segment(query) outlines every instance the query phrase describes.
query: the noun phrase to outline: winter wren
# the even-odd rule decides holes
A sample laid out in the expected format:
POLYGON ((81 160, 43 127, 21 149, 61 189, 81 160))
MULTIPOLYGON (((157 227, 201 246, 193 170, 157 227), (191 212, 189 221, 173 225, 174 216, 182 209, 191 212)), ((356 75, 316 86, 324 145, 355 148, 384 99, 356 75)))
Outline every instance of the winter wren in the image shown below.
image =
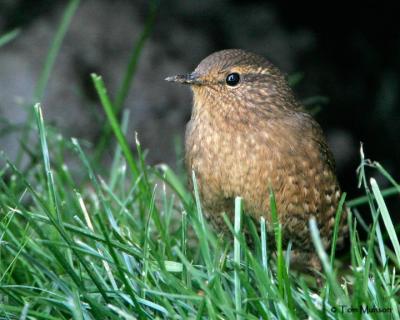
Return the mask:
MULTIPOLYGON (((321 129, 317 122, 307 113, 296 99, 283 74, 273 65, 263 57, 243 50, 231 49, 213 53, 202 61, 191 74, 169 77, 165 80, 190 85, 194 95, 192 114, 186 129, 185 143, 186 163, 190 178, 193 170, 197 178, 201 200, 207 216, 217 230, 227 232, 227 227, 222 216, 224 212, 232 218, 234 210, 234 198, 239 195, 243 200, 245 213, 258 221, 263 215, 267 222, 271 222, 269 195, 271 187, 275 194, 279 220, 282 225, 284 244, 292 241, 293 257, 303 256, 303 263, 311 263, 310 257, 314 250, 308 226, 310 217, 316 218, 325 249, 330 246, 338 203, 341 196, 340 188, 336 177, 334 160, 321 129)), ((343 240, 345 232, 345 217, 343 213, 340 226, 339 243, 343 240)))

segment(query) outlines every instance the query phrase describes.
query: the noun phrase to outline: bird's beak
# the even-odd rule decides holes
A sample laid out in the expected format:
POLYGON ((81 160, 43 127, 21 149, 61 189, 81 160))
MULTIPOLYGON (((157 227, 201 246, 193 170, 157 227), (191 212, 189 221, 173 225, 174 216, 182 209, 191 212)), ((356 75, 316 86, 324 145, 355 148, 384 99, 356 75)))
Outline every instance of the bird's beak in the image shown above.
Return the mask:
POLYGON ((172 76, 165 78, 165 80, 171 82, 175 82, 183 84, 197 85, 202 84, 202 80, 201 79, 197 73, 194 72, 186 75, 178 75, 172 76))

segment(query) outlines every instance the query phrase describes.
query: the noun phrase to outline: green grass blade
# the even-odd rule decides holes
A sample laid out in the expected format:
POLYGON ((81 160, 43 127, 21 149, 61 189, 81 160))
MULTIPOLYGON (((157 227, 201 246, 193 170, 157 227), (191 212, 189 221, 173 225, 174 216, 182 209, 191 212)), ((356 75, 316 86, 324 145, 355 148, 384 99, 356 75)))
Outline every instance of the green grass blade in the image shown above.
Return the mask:
MULTIPOLYGON (((350 200, 346 202, 346 205, 350 208, 356 207, 365 204, 367 204, 369 200, 369 196, 367 195, 368 196, 363 196, 350 200)), ((391 187, 380 191, 382 195, 385 199, 387 197, 396 195, 400 193, 398 187, 391 187)))
POLYGON ((268 273, 268 260, 267 241, 267 234, 266 221, 264 217, 261 217, 260 220, 260 231, 261 235, 262 257, 262 264, 266 272, 268 273))
POLYGON ((129 91, 135 73, 138 65, 139 58, 145 44, 151 33, 154 24, 159 2, 158 0, 149 0, 149 12, 146 19, 144 29, 136 43, 134 44, 131 56, 130 57, 129 62, 124 74, 122 82, 117 93, 117 96, 115 100, 115 111, 118 115, 118 113, 125 101, 129 91))
POLYGON ((108 120, 113 130, 117 140, 120 146, 125 157, 134 179, 135 180, 139 177, 140 173, 126 138, 124 135, 122 130, 116 117, 114 112, 114 108, 111 101, 108 97, 104 82, 101 77, 95 74, 92 74, 92 79, 108 120))
POLYGON ((185 186, 181 180, 169 166, 165 164, 162 164, 158 166, 158 167, 162 173, 162 176, 160 173, 159 177, 169 185, 177 194, 183 202, 184 205, 187 209, 190 205, 192 200, 192 196, 191 195, 187 190, 185 186))
MULTIPOLYGON (((138 40, 135 43, 126 69, 120 86, 114 101, 114 112, 118 117, 130 90, 134 76, 135 75, 139 60, 145 44, 149 37, 153 28, 159 4, 159 0, 149 0, 149 12, 146 18, 144 29, 141 33, 138 40)), ((101 139, 96 150, 96 158, 99 158, 102 154, 107 146, 108 141, 110 137, 111 129, 108 122, 103 128, 103 132, 101 135, 101 139)))
POLYGON ((49 207, 53 215, 58 221, 60 224, 61 218, 57 201, 55 186, 53 174, 50 164, 50 160, 48 147, 46 137, 46 131, 43 119, 43 116, 40 105, 39 103, 34 106, 34 110, 36 118, 37 126, 39 131, 40 143, 43 158, 45 173, 47 180, 48 197, 49 201, 49 207))
POLYGON ((207 266, 208 275, 211 276, 213 270, 211 260, 209 244, 206 236, 207 232, 206 224, 205 222, 201 205, 200 197, 196 176, 194 171, 193 170, 192 175, 193 185, 196 203, 197 215, 198 219, 200 223, 200 232, 199 236, 200 244, 200 248, 204 257, 206 266, 207 266))
POLYGON ((240 241, 237 236, 241 233, 241 226, 242 204, 242 199, 239 197, 235 197, 235 206, 234 235, 234 260, 236 267, 234 273, 235 298, 235 309, 237 314, 236 319, 242 319, 241 315, 242 309, 241 287, 240 280, 237 268, 240 268, 241 260, 241 250, 240 241))
POLYGON ((275 196, 273 191, 271 188, 269 196, 270 204, 270 208, 273 226, 274 231, 276 248, 277 262, 277 274, 279 290, 282 297, 284 296, 284 275, 285 271, 283 255, 282 240, 282 228, 280 222, 278 218, 278 213, 276 205, 275 196))
POLYGON ((384 201, 383 197, 379 189, 379 187, 375 179, 371 178, 370 181, 373 193, 377 202, 379 208, 386 228, 393 246, 396 255, 397 261, 397 265, 400 266, 400 246, 398 238, 392 221, 386 205, 384 201))
POLYGON ((144 319, 145 314, 138 301, 136 294, 133 289, 126 277, 126 275, 121 266, 122 263, 120 262, 114 247, 112 245, 110 239, 108 235, 108 232, 105 227, 99 216, 97 220, 101 229, 103 234, 104 234, 109 250, 110 254, 112 257, 114 261, 118 273, 121 280, 124 284, 125 288, 128 292, 134 304, 134 306, 135 310, 142 320, 143 317, 144 319))
POLYGON ((44 66, 41 73, 34 92, 34 101, 41 101, 45 92, 49 79, 57 57, 60 51, 63 40, 66 34, 71 23, 73 17, 75 13, 79 6, 80 0, 70 0, 67 5, 62 17, 61 22, 56 32, 45 60, 44 66))
POLYGON ((0 47, 1 47, 15 39, 19 34, 20 33, 20 29, 14 29, 1 36, 0 37, 0 47))
POLYGON ((339 230, 339 226, 343 212, 343 206, 345 201, 346 195, 346 193, 343 193, 340 199, 337 210, 336 209, 335 221, 331 249, 331 253, 330 257, 331 267, 333 268, 335 256, 336 248, 336 244, 338 236, 339 230))
POLYGON ((326 253, 323 246, 315 218, 311 218, 309 222, 310 232, 311 232, 312 240, 316 249, 316 251, 320 259, 326 276, 329 282, 330 286, 334 291, 336 295, 340 300, 340 303, 346 305, 350 304, 348 299, 343 292, 340 287, 336 280, 336 277, 329 261, 328 255, 326 253))

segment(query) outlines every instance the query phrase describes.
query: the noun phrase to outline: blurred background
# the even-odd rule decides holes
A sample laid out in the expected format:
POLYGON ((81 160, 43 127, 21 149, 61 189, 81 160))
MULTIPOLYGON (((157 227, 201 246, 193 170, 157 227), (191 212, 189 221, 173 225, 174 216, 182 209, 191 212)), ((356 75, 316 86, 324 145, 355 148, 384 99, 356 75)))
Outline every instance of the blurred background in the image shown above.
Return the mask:
MULTIPOLYGON (((400 81, 400 31, 397 11, 388 4, 363 5, 355 8, 340 6, 334 6, 321 2, 308 6, 302 2, 280 1, 254 1, 195 0, 177 1, 161 0, 158 5, 152 30, 140 54, 134 79, 123 107, 130 110, 129 142, 134 143, 133 135, 136 130, 143 147, 148 149, 148 162, 154 164, 165 162, 173 166, 181 164, 184 127, 190 116, 191 94, 188 88, 171 85, 163 80, 166 76, 191 71, 205 57, 214 51, 226 48, 243 48, 266 56, 286 73, 297 80, 294 89, 299 98, 312 110, 317 111, 316 116, 328 138, 337 162, 339 180, 351 198, 357 195, 356 169, 359 164, 360 140, 364 143, 365 156, 379 162, 398 180, 400 172, 400 81)), ((149 13, 149 1, 97 0, 81 1, 64 40, 42 102, 46 121, 59 129, 64 136, 82 138, 94 147, 98 144, 105 117, 91 82, 90 73, 95 72, 102 75, 112 98, 118 90, 134 47, 143 32, 149 13)), ((15 158, 21 136, 17 127, 25 122, 28 108, 33 102, 34 92, 51 42, 55 35, 68 1, 54 0, 0 0, 0 35, 19 27, 20 32, 16 38, 0 48, 0 149, 15 158)), ((387 182, 380 180, 383 188, 387 182)))

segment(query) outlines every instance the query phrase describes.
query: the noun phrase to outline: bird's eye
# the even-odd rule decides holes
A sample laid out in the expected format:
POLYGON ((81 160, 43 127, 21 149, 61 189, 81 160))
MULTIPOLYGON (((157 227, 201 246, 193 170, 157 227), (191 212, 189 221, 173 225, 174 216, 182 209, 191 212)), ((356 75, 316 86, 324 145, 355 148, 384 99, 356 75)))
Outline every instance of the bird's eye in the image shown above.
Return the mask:
POLYGON ((226 77, 226 81, 227 85, 232 86, 236 86, 240 81, 240 75, 237 73, 231 73, 226 77))

